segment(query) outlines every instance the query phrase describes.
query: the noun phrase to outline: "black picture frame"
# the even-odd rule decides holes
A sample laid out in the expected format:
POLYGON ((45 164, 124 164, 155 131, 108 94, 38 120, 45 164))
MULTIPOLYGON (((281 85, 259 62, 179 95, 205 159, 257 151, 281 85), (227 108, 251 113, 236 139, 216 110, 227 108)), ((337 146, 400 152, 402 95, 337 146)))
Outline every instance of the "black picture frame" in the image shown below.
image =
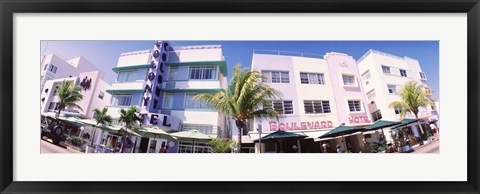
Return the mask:
POLYGON ((479 149, 478 117, 480 108, 478 103, 480 82, 479 42, 480 5, 478 0, 334 0, 259 0, 251 1, 229 0, 138 0, 91 0, 87 1, 79 0, 0 0, 1 12, 1 43, 0 64, 1 80, 0 89, 1 93, 0 140, 1 147, 0 158, 0 187, 1 193, 157 193, 271 193, 275 192, 288 193, 432 193, 440 192, 449 193, 479 193, 479 149), (13 85, 13 13, 66 13, 68 12, 79 13, 133 13, 142 12, 157 13, 161 12, 174 13, 222 12, 243 13, 263 12, 268 13, 296 13, 315 12, 338 13, 442 13, 467 13, 468 37, 468 155, 468 181, 464 182, 307 182, 23 182, 13 181, 13 114, 13 85))

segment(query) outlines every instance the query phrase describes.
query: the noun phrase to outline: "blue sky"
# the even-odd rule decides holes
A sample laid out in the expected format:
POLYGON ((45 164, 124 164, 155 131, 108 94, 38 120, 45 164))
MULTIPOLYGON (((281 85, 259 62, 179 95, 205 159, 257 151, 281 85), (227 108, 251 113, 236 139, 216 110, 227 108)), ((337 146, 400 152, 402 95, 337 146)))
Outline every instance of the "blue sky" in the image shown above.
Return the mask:
MULTIPOLYGON (((211 44, 215 44, 222 45, 225 58, 227 62, 230 76, 234 65, 239 63, 244 67, 250 67, 253 50, 258 49, 278 50, 309 53, 323 55, 328 52, 339 52, 348 54, 352 56, 357 60, 366 52, 370 49, 378 50, 400 56, 406 56, 417 59, 420 63, 422 69, 427 75, 427 84, 434 90, 433 97, 438 100, 439 88, 439 46, 438 41, 170 41, 172 46, 204 45, 211 44)), ((111 84, 115 79, 116 75, 111 69, 116 66, 120 53, 141 50, 153 49, 154 40, 150 41, 41 41, 41 55, 53 53, 56 53, 67 59, 77 56, 82 56, 98 66, 105 72, 105 80, 111 84)))

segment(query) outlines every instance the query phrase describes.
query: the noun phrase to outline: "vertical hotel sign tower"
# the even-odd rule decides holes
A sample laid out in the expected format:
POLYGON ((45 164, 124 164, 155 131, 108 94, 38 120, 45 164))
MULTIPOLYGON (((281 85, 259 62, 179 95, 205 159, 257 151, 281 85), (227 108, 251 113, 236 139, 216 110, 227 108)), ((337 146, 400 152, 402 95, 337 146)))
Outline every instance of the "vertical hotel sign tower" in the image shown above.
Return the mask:
POLYGON ((149 70, 147 72, 146 84, 142 101, 142 106, 141 111, 142 113, 157 112, 159 104, 160 98, 160 93, 161 85, 163 81, 164 67, 167 57, 166 51, 168 50, 168 43, 161 41, 157 41, 154 46, 151 57, 151 61, 149 70))
POLYGON ((144 120, 144 122, 152 125, 160 125, 157 120, 161 120, 163 126, 169 127, 172 125, 167 124, 168 116, 164 114, 162 119, 157 117, 163 116, 162 115, 156 114, 148 114, 151 113, 155 113, 159 112, 160 107, 161 93, 161 88, 163 80, 165 73, 165 64, 167 60, 168 55, 167 54, 170 48, 169 43, 165 41, 156 41, 153 48, 151 57, 151 61, 149 69, 147 72, 146 82, 141 105, 141 113, 147 121, 144 120))

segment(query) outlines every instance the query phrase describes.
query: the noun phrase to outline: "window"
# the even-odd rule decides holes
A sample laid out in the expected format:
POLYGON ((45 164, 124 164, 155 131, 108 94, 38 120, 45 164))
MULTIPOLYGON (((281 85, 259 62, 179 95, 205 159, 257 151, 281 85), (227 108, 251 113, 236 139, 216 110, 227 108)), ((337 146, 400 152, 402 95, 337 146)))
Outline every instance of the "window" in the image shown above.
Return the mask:
POLYGON ((435 103, 431 103, 430 105, 432 110, 436 110, 436 106, 435 103))
POLYGON ((55 102, 50 102, 49 106, 48 107, 48 111, 53 111, 58 110, 59 103, 55 102))
POLYGON ((389 94, 397 94, 397 90, 396 85, 387 85, 389 94))
POLYGON ((426 76, 424 72, 419 72, 420 76, 420 78, 426 80, 426 76))
POLYGON ((178 67, 170 67, 169 71, 168 80, 176 80, 178 79, 177 75, 178 71, 178 67))
POLYGON ((280 74, 280 72, 271 72, 272 82, 273 83, 281 83, 280 74))
POLYGON ((369 71, 368 69, 367 71, 366 71, 362 74, 362 78, 365 80, 368 80, 371 76, 370 72, 369 71))
POLYGON ((206 66, 202 67, 189 67, 189 79, 194 80, 216 80, 217 78, 217 67, 213 66, 206 66))
POLYGON ((281 82, 284 83, 289 83, 289 73, 287 72, 281 72, 281 82))
POLYGON ((359 100, 349 100, 348 103, 349 108, 350 112, 356 112, 361 111, 361 105, 359 100))
POLYGON ((400 69, 400 75, 403 77, 407 77, 407 73, 406 70, 400 69))
POLYGON ((46 70, 49 64, 45 64, 43 70, 46 70))
POLYGON ((372 117, 373 121, 376 121, 382 119, 382 116, 380 110, 378 110, 372 113, 372 117))
POLYGON ((181 132, 182 131, 196 130, 202 133, 207 135, 211 135, 212 133, 213 126, 211 125, 207 125, 189 124, 182 124, 181 128, 181 132))
POLYGON ((178 148, 178 153, 209 153, 211 149, 211 147, 206 143, 201 143, 195 142, 194 146, 193 143, 194 142, 186 141, 179 141, 178 148))
POLYGON ((59 87, 60 86, 56 86, 52 93, 52 96, 55 96, 59 87))
POLYGON ((283 71, 262 71, 262 76, 263 74, 262 81, 262 82, 269 83, 289 83, 289 72, 283 71))
POLYGON ((130 94, 116 94, 112 96, 112 103, 110 103, 114 106, 129 106, 131 105, 132 95, 130 94))
POLYGON ((349 86, 355 85, 355 76, 351 75, 342 75, 343 80, 343 84, 349 86))
POLYGON ((275 101, 270 101, 272 102, 268 104, 264 104, 264 109, 272 109, 272 108, 276 111, 285 114, 293 114, 293 105, 292 101, 288 101, 274 100, 275 101), (273 108, 272 106, 273 104, 273 108))
POLYGON ((300 73, 301 83, 304 84, 325 84, 324 78, 324 74, 316 73, 300 73))
POLYGON ((136 80, 136 78, 137 70, 128 70, 124 71, 119 71, 117 79, 117 82, 121 83, 122 82, 132 82, 136 80))
POLYGON ((308 114, 328 113, 332 112, 331 111, 330 108, 329 101, 311 100, 305 100, 304 103, 305 113, 308 114))
POLYGON ((390 75, 391 74, 390 67, 384 66, 382 66, 382 70, 384 74, 390 75))
POLYGON ((399 115, 401 113, 402 109, 403 108, 398 107, 394 107, 394 111, 396 115, 399 115))
POLYGON ((104 92, 100 91, 98 97, 98 98, 103 99, 105 94, 104 92))
POLYGON ((50 65, 49 71, 53 72, 55 74, 57 71, 57 67, 52 64, 53 65, 50 65))
POLYGON ((367 93, 367 96, 368 100, 373 100, 376 96, 375 90, 373 89, 371 90, 367 93))
POLYGON ((202 101, 192 99, 198 94, 185 94, 185 103, 184 108, 187 109, 212 109, 212 107, 206 103, 202 101))
POLYGON ((162 107, 162 108, 167 109, 172 109, 173 105, 173 94, 171 93, 165 93, 164 96, 162 107))

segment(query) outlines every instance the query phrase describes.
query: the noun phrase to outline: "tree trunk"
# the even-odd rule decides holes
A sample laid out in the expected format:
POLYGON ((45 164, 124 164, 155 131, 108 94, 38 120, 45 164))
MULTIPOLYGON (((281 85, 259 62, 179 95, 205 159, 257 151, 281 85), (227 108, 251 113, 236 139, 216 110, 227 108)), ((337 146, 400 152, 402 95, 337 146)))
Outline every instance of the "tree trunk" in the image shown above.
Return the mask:
POLYGON ((60 116, 61 110, 62 109, 58 109, 58 110, 55 115, 55 118, 58 118, 60 116))
POLYGON ((96 128, 95 125, 92 131, 92 133, 90 145, 93 146, 93 142, 95 137, 95 135, 96 128))
MULTIPOLYGON (((420 121, 417 121, 417 123, 419 127, 422 134, 424 134, 424 131, 422 125, 421 126, 420 121)), ((415 115, 416 119, 418 119, 418 115, 416 113, 415 115)))
POLYGON ((242 128, 237 125, 238 132, 237 137, 237 152, 240 153, 241 151, 242 145, 241 147, 242 140, 241 142, 242 132, 242 128))

